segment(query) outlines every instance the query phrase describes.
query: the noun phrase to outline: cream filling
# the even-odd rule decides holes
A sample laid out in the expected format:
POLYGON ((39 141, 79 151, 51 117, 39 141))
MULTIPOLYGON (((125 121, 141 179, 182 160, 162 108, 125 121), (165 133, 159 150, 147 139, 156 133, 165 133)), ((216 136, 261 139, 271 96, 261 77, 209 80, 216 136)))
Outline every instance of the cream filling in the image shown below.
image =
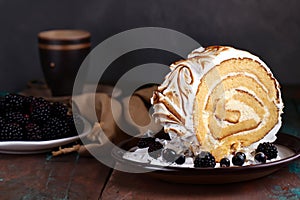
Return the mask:
POLYGON ((249 106, 242 102, 235 100, 231 100, 226 104, 225 109, 228 110, 239 110, 241 115, 240 114, 239 122, 245 121, 250 119, 254 119, 257 122, 261 121, 260 120, 259 116, 258 116, 253 108, 249 106))

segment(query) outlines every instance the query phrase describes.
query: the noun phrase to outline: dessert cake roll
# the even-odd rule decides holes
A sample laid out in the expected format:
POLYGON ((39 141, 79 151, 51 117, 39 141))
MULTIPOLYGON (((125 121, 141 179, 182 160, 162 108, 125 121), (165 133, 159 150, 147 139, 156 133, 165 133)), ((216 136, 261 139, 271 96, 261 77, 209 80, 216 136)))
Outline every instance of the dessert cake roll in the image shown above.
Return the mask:
POLYGON ((210 151, 218 161, 232 153, 239 151, 249 152, 256 147, 259 142, 271 142, 275 141, 277 132, 281 125, 281 115, 283 107, 279 84, 265 63, 257 57, 245 51, 235 49, 231 47, 217 46, 213 46, 205 48, 200 48, 195 50, 189 55, 187 60, 182 60, 171 65, 171 72, 166 76, 165 80, 154 94, 152 100, 154 107, 154 116, 164 127, 166 132, 170 133, 174 139, 175 138, 182 143, 183 146, 201 151, 210 151))

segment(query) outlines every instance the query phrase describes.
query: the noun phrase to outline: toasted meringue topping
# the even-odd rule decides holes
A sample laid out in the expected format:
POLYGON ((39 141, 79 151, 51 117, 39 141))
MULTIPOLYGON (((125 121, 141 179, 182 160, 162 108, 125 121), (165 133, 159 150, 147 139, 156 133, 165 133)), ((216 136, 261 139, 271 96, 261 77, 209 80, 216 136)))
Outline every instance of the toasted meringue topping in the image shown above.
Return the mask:
MULTIPOLYGON (((235 49, 231 47, 215 46, 205 48, 201 47, 193 51, 188 55, 188 59, 176 62, 170 66, 171 72, 166 76, 164 81, 154 94, 151 100, 154 107, 153 117, 164 126, 165 131, 171 134, 175 138, 186 144, 201 146, 197 140, 195 132, 194 115, 194 105, 198 88, 203 76, 208 73, 211 69, 223 62, 232 59, 249 59, 259 63, 275 82, 276 88, 273 88, 270 92, 275 94, 276 98, 273 99, 279 111, 278 122, 272 129, 260 142, 266 141, 271 142, 277 139, 275 135, 281 126, 281 119, 280 114, 282 113, 283 105, 279 85, 272 73, 265 63, 257 57, 245 51, 235 49)), ((225 105, 228 111, 224 117, 226 123, 236 123, 240 121, 252 120, 253 128, 259 127, 263 121, 260 121, 261 117, 251 108, 245 104, 238 104, 241 111, 237 111, 235 107, 237 103, 232 100, 225 105), (250 115, 252 119, 248 119, 250 115)), ((220 77, 220 80, 210 79, 205 80, 211 82, 207 84, 210 86, 209 90, 212 91, 221 80, 230 78, 230 76, 244 76, 259 83, 264 90, 264 86, 258 78, 248 72, 242 74, 236 73, 227 74, 220 77)), ((241 87, 234 90, 226 91, 225 96, 227 100, 236 94, 243 93, 258 102, 257 105, 263 105, 262 101, 251 90, 241 87)), ((220 141, 213 134, 209 133, 210 142, 219 146, 220 141)), ((222 116, 217 111, 216 116, 222 116)), ((222 127, 225 124, 218 124, 222 127)), ((206 120, 209 120, 208 115, 206 120)))

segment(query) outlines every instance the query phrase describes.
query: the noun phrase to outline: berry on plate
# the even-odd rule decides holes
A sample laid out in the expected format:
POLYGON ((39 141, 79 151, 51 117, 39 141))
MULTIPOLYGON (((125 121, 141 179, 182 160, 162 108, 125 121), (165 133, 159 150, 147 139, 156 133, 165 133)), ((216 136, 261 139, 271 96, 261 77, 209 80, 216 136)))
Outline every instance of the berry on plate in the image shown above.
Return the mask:
POLYGON ((194 163, 194 167, 197 168, 205 168, 210 167, 214 168, 216 164, 214 156, 209 152, 203 151, 195 157, 194 163))
POLYGON ((162 156, 165 161, 173 163, 178 157, 177 153, 173 150, 171 149, 167 149, 169 148, 165 149, 162 151, 162 156))
POLYGON ((246 157, 246 155, 245 154, 241 152, 237 152, 232 158, 232 161, 233 165, 240 166, 241 166, 245 163, 246 157))
POLYGON ((262 152, 267 156, 267 160, 270 160, 277 157, 278 153, 277 147, 273 144, 268 142, 263 142, 265 143, 260 143, 257 148, 255 153, 262 152))
POLYGON ((266 163, 267 158, 265 154, 263 152, 260 152, 256 153, 254 157, 255 161, 255 162, 260 163, 266 163))
POLYGON ((220 167, 229 167, 230 165, 230 160, 227 158, 222 158, 220 161, 220 167))

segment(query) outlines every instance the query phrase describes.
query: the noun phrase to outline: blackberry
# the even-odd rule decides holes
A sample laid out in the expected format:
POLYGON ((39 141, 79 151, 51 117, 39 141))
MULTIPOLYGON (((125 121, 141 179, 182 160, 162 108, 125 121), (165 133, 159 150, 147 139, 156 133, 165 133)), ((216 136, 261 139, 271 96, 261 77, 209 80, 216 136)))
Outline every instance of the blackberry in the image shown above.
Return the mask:
POLYGON ((66 117, 68 110, 67 106, 66 106, 63 104, 59 102, 54 102, 51 106, 51 115, 57 117, 62 118, 66 117))
POLYGON ((171 149, 164 149, 162 152, 162 156, 165 161, 173 163, 178 157, 177 153, 173 150, 171 149))
POLYGON ((6 95, 5 94, 4 101, 6 102, 6 106, 7 106, 11 108, 19 108, 23 107, 23 102, 24 104, 25 97, 21 95, 11 93, 6 95))
POLYGON ((194 167, 197 168, 202 167, 200 168, 205 168, 210 167, 214 168, 216 164, 214 156, 210 153, 205 151, 203 151, 198 155, 197 155, 194 161, 194 167))
POLYGON ((155 137, 155 138, 167 140, 171 140, 169 134, 164 132, 163 128, 162 130, 161 130, 153 136, 155 137))
POLYGON ((17 110, 17 108, 13 106, 11 106, 3 97, 0 101, 0 114, 1 116, 5 115, 6 112, 8 112, 17 110))
POLYGON ((42 129, 43 135, 43 139, 47 140, 51 140, 56 139, 63 138, 71 136, 74 136, 73 132, 72 134, 68 126, 68 123, 64 120, 54 117, 55 118, 50 118, 47 123, 46 123, 42 129))
POLYGON ((260 152, 256 153, 254 158, 257 163, 266 163, 267 158, 265 154, 263 152, 260 152))
POLYGON ((71 132, 73 132, 77 133, 76 127, 74 121, 74 119, 72 115, 67 115, 66 117, 66 121, 71 132))
POLYGON ((35 101, 36 101, 37 97, 30 96, 26 96, 24 100, 24 104, 29 106, 31 104, 35 101))
POLYGON ((41 98, 39 98, 32 102, 31 107, 31 117, 34 122, 42 124, 43 123, 49 120, 50 116, 50 103, 47 101, 41 98))
POLYGON ((26 134, 25 137, 26 140, 31 141, 38 141, 43 140, 42 132, 40 126, 34 123, 29 123, 25 126, 24 130, 26 134))
POLYGON ((33 106, 33 104, 36 100, 38 98, 31 96, 26 96, 24 100, 24 103, 23 112, 27 114, 31 114, 33 106))
POLYGON ((232 162, 234 165, 241 166, 243 165, 246 159, 246 155, 245 154, 241 152, 237 152, 232 158, 232 162))
POLYGON ((17 123, 21 125, 24 125, 28 123, 29 121, 29 116, 25 114, 21 114, 23 113, 16 111, 12 111, 10 112, 6 112, 5 114, 5 118, 8 123, 17 123))
POLYGON ((175 163, 179 165, 184 164, 186 159, 184 155, 180 155, 175 161, 175 163))
POLYGON ((72 115, 67 115, 66 119, 68 126, 69 127, 71 132, 75 134, 82 133, 84 130, 84 123, 82 119, 80 118, 79 114, 74 114, 72 115))
POLYGON ((4 118, 0 116, 0 129, 4 126, 6 122, 4 118))
POLYGON ((23 114, 23 119, 19 122, 23 125, 25 125, 29 123, 31 119, 30 120, 30 115, 28 114, 24 114, 23 112, 22 116, 23 114))
POLYGON ((0 140, 3 141, 20 141, 24 139, 24 135, 23 130, 19 124, 13 123, 7 123, 9 124, 5 124, 0 131, 0 140))
POLYGON ((220 161, 220 167, 229 167, 230 165, 230 160, 227 158, 222 158, 220 161))
POLYGON ((257 148, 255 153, 262 152, 266 155, 268 161, 269 160, 270 160, 277 157, 278 153, 278 151, 275 145, 271 143, 267 142, 263 142, 265 143, 260 143, 257 148))
POLYGON ((21 120, 23 116, 22 117, 22 113, 16 111, 12 111, 10 112, 6 112, 5 114, 5 118, 8 123, 17 122, 21 120))
POLYGON ((3 115, 5 113, 6 109, 6 108, 8 104, 6 103, 4 98, 1 98, 0 101, 0 115, 3 115))
POLYGON ((34 108, 32 113, 31 116, 31 117, 34 122, 42 124, 43 123, 49 120, 50 116, 50 109, 47 107, 38 107, 34 108))
POLYGON ((158 142, 155 142, 151 144, 148 149, 148 153, 151 157, 157 159, 160 155, 161 157, 161 154, 163 146, 162 144, 158 142))
POLYGON ((49 102, 45 99, 41 97, 36 97, 38 98, 34 97, 32 97, 28 100, 27 101, 31 102, 31 105, 34 106, 41 106, 50 105, 50 102, 49 102))
POLYGON ((155 138, 149 137, 145 137, 147 138, 142 138, 138 141, 137 146, 140 148, 145 148, 150 147, 148 146, 155 142, 155 138))

